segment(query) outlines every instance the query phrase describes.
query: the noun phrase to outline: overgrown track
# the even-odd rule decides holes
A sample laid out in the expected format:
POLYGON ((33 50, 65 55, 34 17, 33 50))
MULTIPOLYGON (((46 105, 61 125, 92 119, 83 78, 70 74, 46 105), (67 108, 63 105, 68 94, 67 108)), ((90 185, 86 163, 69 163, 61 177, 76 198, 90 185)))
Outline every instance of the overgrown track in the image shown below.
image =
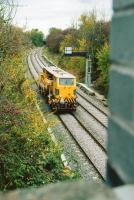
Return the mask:
MULTIPOLYGON (((84 94, 84 98, 82 98, 82 90, 81 92, 79 88, 78 91, 78 100, 79 106, 77 109, 77 111, 71 114, 65 113, 67 114, 59 114, 59 118, 60 118, 62 122, 70 133, 73 138, 77 143, 79 147, 85 155, 90 161, 101 176, 104 180, 105 178, 105 165, 107 157, 106 154, 106 139, 107 133, 106 135, 107 121, 107 113, 103 112, 101 106, 98 106, 98 104, 94 102, 90 102, 91 100, 84 94)), ((35 51, 29 55, 28 60, 30 70, 35 80, 37 81, 38 77, 38 75, 44 66, 48 66, 52 65, 51 61, 47 62, 47 59, 43 59, 39 51, 35 51)))

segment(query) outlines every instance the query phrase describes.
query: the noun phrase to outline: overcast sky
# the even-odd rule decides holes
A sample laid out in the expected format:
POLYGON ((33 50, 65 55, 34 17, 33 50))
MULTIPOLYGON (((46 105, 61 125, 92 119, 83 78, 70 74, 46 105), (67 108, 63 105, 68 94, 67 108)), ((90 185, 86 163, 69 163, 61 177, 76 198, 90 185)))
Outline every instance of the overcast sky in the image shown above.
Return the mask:
POLYGON ((94 9, 97 13, 99 18, 103 13, 107 19, 111 18, 112 12, 112 0, 18 0, 20 6, 22 6, 23 7, 18 7, 18 9, 14 22, 16 24, 23 27, 26 25, 28 29, 37 28, 41 30, 46 34, 47 34, 50 27, 55 27, 64 29, 71 25, 74 22, 76 22, 80 15, 84 12, 89 12, 94 9))

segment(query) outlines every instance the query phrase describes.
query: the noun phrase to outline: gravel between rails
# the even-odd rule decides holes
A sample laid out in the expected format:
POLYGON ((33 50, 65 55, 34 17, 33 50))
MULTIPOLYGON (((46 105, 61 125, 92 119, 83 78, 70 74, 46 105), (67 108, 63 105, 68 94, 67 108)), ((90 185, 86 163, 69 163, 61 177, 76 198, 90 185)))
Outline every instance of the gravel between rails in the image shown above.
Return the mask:
POLYGON ((94 180, 98 182, 102 181, 102 177, 101 176, 94 167, 92 163, 90 161, 85 155, 79 146, 70 133, 65 127, 57 115, 53 115, 52 113, 47 112, 46 114, 45 112, 45 117, 51 124, 51 121, 59 121, 59 122, 55 124, 50 128, 52 129, 55 136, 59 142, 61 142, 64 147, 65 152, 63 153, 65 154, 71 168, 75 170, 76 169, 78 169, 82 177, 87 180, 94 180))
POLYGON ((95 107, 84 99, 79 95, 77 95, 78 97, 77 101, 86 111, 87 109, 87 113, 88 112, 93 116, 105 127, 107 127, 107 120, 108 120, 106 116, 107 115, 105 115, 101 112, 95 107))
POLYGON ((88 114, 88 112, 87 112, 80 106, 78 106, 76 112, 73 113, 73 114, 78 121, 84 126, 87 132, 92 135, 95 139, 95 141, 96 139, 105 151, 106 151, 107 143, 107 132, 106 128, 105 128, 99 123, 98 122, 93 116, 88 114))
POLYGON ((108 109, 104 106, 100 100, 96 99, 97 98, 93 96, 89 94, 90 95, 87 94, 78 87, 77 88, 77 94, 84 98, 86 100, 91 104, 97 108, 99 111, 100 109, 100 113, 101 111, 104 115, 108 116, 109 114, 108 109))
MULTIPOLYGON (((104 107, 102 103, 94 97, 90 96, 86 94, 80 89, 77 86, 77 95, 79 98, 78 102, 78 103, 86 109, 86 108, 83 104, 82 102, 82 105, 80 100, 79 102, 79 100, 83 99, 83 101, 87 104, 85 105, 90 104, 90 108, 92 105, 94 110, 96 107, 96 112, 98 109, 98 113, 100 113, 97 119, 101 120, 99 121, 105 126, 103 127, 107 127, 108 122, 107 122, 108 110, 104 107), (100 116, 100 115, 102 115, 101 119, 100 116)), ((37 61, 40 65, 42 69, 44 65, 48 66, 55 65, 49 61, 48 61, 46 57, 43 58, 41 55, 41 51, 40 49, 37 53, 36 51, 36 56, 35 56, 37 60, 37 61)))
POLYGON ((94 166, 98 171, 105 180, 106 173, 105 168, 106 170, 106 161, 107 157, 105 152, 102 149, 95 141, 83 128, 79 123, 72 115, 68 114, 62 114, 61 113, 60 118, 63 122, 74 138, 80 146, 81 148, 89 159, 92 162, 94 166))
MULTIPOLYGON (((66 142, 70 143, 66 145, 68 146, 66 147, 70 147, 68 145, 71 145, 71 149, 69 148, 71 150, 72 148, 75 152, 76 155, 77 153, 77 158, 79 161, 80 162, 79 165, 81 169, 80 170, 82 174, 82 176, 88 180, 92 180, 91 179, 98 181, 100 180, 100 177, 98 176, 98 172, 94 172, 96 171, 92 165, 91 162, 86 159, 86 156, 84 159, 84 155, 79 148, 75 142, 75 140, 73 145, 73 140, 69 139, 69 135, 67 137, 67 133, 66 135, 66 140, 68 137, 68 141, 67 139, 66 142)), ((33 66, 32 58, 29 55, 28 60, 28 62, 31 74, 32 74, 33 78, 37 81, 37 79, 38 75, 36 70, 34 69, 37 67, 33 66)), ((59 131, 59 128, 58 129, 59 131)))
POLYGON ((36 66, 36 68, 34 67, 38 74, 40 74, 42 72, 42 68, 40 66, 37 62, 34 55, 35 54, 31 55, 31 60, 33 64, 33 66, 36 66))
MULTIPOLYGON (((41 56, 36 53, 35 56, 37 61, 38 60, 43 64, 42 58, 43 60, 43 58, 39 57, 41 56)), ((46 62, 44 58, 44 64, 45 66, 49 67, 50 65, 50 63, 47 63, 47 60, 46 62)))
POLYGON ((38 74, 34 67, 33 68, 33 64, 31 60, 31 55, 29 55, 28 58, 28 63, 30 71, 32 75, 36 82, 37 82, 38 78, 38 74))
MULTIPOLYGON (((81 149, 89 159, 100 174, 105 180, 105 165, 107 157, 106 154, 102 148, 98 145, 99 141, 98 139, 98 143, 93 139, 92 135, 91 135, 80 125, 79 121, 70 114, 63 115, 63 114, 59 116, 62 121, 80 147, 81 149)), ((34 70, 35 71, 36 66, 40 64, 40 68, 43 68, 44 64, 39 60, 39 57, 37 61, 37 56, 32 56, 32 62, 34 70)), ((89 110, 92 112, 101 113, 95 108, 93 108, 93 105, 92 105, 89 110)), ((84 104, 85 107, 89 107, 89 102, 85 101, 84 104)), ((106 121, 103 121, 103 115, 102 112, 99 116, 99 118, 101 118, 104 123, 106 121)), ((102 137, 100 137, 101 142, 104 147, 104 142, 102 137)), ((81 98, 82 103, 83 103, 83 99, 81 98)), ((36 74, 38 70, 36 68, 36 74)), ((94 125, 94 129, 95 131, 95 127, 94 125)), ((83 114, 85 115, 84 112, 83 114)), ((89 119, 89 116, 88 117, 89 119)), ((97 137, 96 138, 97 140, 97 137)))
POLYGON ((37 56, 44 65, 45 63, 45 66, 57 66, 55 64, 46 57, 43 55, 42 57, 42 49, 40 49, 37 51, 37 55, 39 56, 37 56))
POLYGON ((37 53, 34 58, 34 59, 36 63, 36 65, 37 63, 42 70, 44 67, 44 66, 49 67, 48 63, 47 65, 45 61, 43 63, 41 60, 38 56, 37 53))

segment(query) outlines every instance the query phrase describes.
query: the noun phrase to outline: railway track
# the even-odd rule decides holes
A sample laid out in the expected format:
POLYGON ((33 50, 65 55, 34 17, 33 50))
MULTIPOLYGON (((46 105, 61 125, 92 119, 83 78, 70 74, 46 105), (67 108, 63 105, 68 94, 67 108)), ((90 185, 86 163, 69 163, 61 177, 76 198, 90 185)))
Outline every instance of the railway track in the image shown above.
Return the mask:
MULTIPOLYGON (((77 92, 79 107, 78 105, 77 111, 71 114, 59 114, 59 117, 62 122, 83 153, 98 173, 102 178, 103 179, 105 179, 105 174, 106 174, 105 170, 106 168, 105 166, 107 157, 106 152, 106 141, 107 133, 106 135, 107 123, 107 113, 104 109, 99 102, 95 102, 91 97, 86 96, 79 88, 77 92)), ((29 67, 31 73, 33 77, 37 82, 38 79, 38 75, 44 66, 48 66, 52 65, 50 61, 49 62, 41 57, 40 52, 36 51, 33 52, 33 53, 29 55, 28 59, 29 67)))

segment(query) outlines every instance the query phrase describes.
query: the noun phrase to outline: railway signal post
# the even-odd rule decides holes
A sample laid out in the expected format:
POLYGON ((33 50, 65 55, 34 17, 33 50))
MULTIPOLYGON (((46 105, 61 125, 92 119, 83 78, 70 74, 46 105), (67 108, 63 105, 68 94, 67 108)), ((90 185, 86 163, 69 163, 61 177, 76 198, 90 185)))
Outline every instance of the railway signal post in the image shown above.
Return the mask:
POLYGON ((85 83, 89 88, 91 85, 91 76, 92 68, 90 54, 87 59, 86 57, 86 70, 85 79, 85 83))
POLYGON ((89 88, 91 85, 91 80, 92 66, 91 59, 90 55, 88 51, 73 51, 73 48, 71 47, 65 47, 65 50, 64 55, 66 56, 73 57, 75 56, 84 57, 86 58, 86 62, 85 77, 85 83, 89 88))

